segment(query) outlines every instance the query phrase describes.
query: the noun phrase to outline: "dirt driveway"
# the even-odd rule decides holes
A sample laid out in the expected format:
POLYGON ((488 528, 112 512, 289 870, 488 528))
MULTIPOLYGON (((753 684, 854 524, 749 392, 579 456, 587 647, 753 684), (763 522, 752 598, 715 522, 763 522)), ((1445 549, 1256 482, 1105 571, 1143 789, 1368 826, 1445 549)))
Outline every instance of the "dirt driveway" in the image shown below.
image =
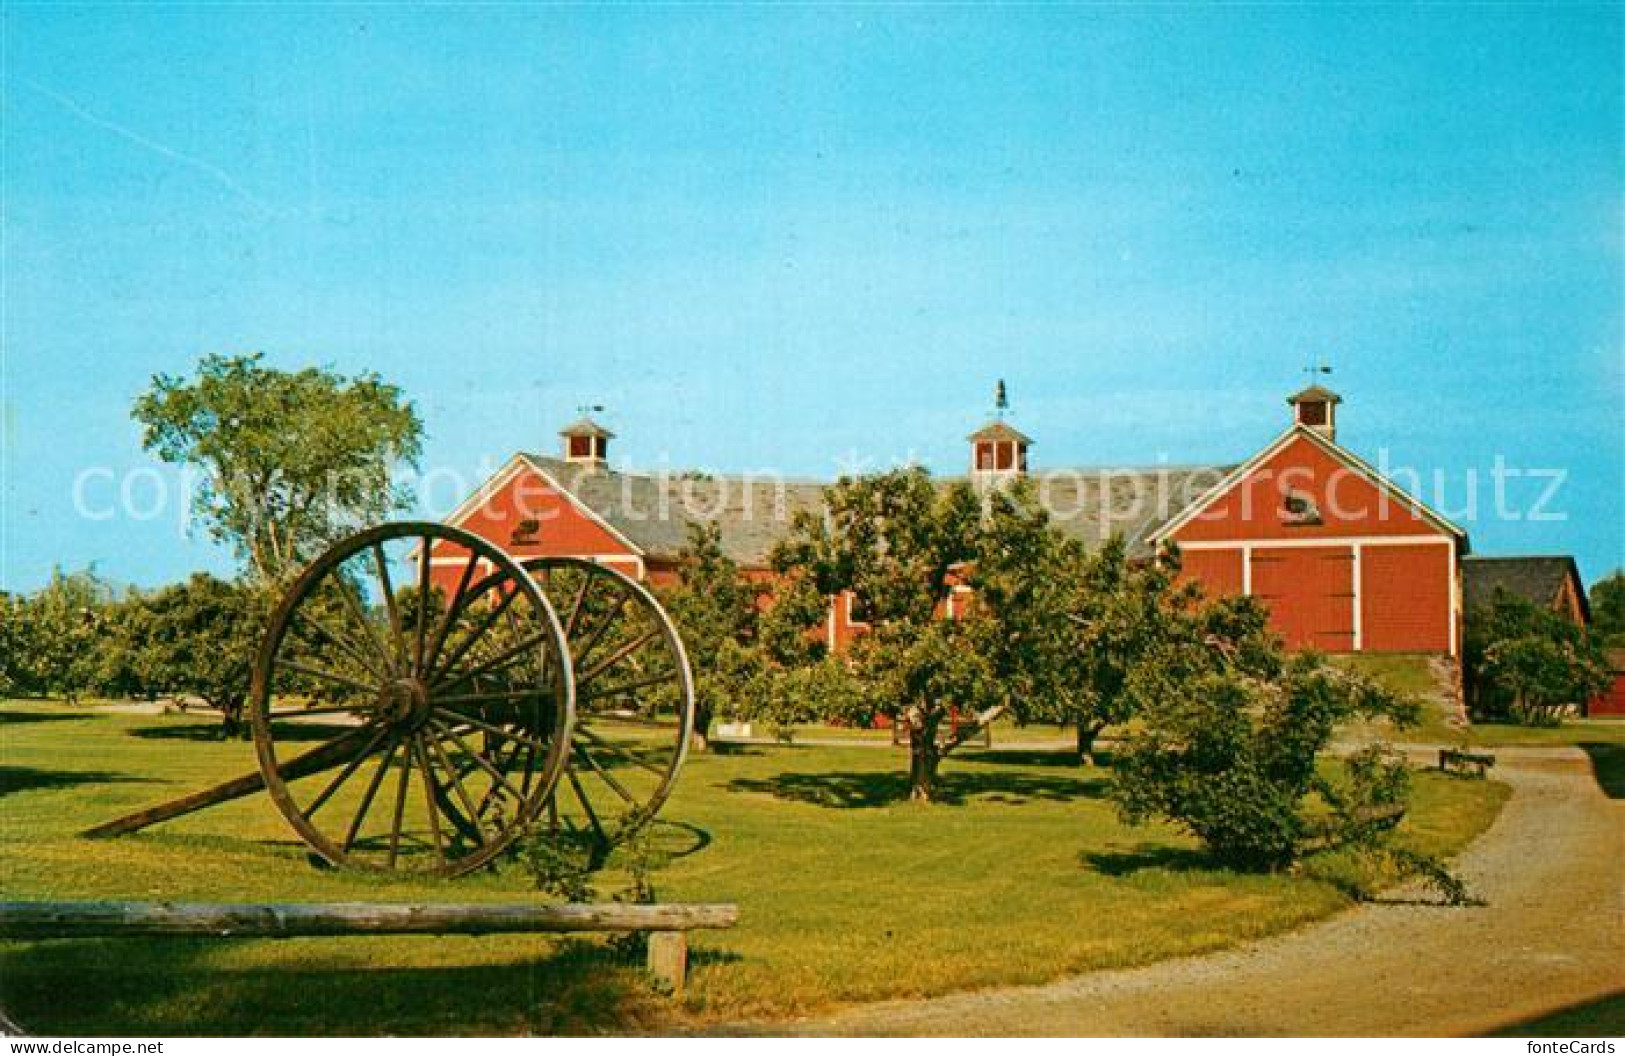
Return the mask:
POLYGON ((1474 1034, 1619 991, 1625 984, 1625 802, 1609 798, 1598 785, 1586 755, 1576 748, 1501 749, 1495 774, 1515 790, 1498 821, 1457 863, 1474 892, 1488 901, 1483 907, 1453 908, 1397 902, 1363 905, 1316 926, 1223 953, 1082 976, 1043 986, 981 991, 916 1002, 890 1002, 852 1008, 825 1018, 759 1026, 766 1033, 869 1035, 1097 1036, 1354 1035, 1402 1036, 1474 1034))

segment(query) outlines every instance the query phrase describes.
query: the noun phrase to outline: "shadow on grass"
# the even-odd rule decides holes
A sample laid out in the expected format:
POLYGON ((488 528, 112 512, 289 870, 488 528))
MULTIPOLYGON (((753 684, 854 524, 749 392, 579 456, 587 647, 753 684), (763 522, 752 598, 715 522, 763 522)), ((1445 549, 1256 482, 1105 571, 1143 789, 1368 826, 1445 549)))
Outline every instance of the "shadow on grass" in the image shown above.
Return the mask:
MULTIPOLYGON (((910 787, 907 775, 901 771, 872 772, 788 773, 765 779, 738 778, 724 786, 731 792, 764 793, 786 800, 842 809, 883 807, 908 800, 910 787)), ((937 804, 960 805, 972 799, 1014 804, 1036 801, 1063 802, 1104 797, 1104 777, 1062 777, 1024 773, 964 771, 960 770, 940 774, 936 790, 937 804)))
POLYGON ((47 770, 10 766, 0 766, 0 797, 30 790, 67 788, 87 784, 138 783, 156 783, 149 779, 102 771, 69 771, 47 770))
POLYGON ((0 710, 0 725, 66 721, 81 721, 101 717, 93 714, 67 714, 56 712, 39 712, 0 710))
MULTIPOLYGON (((663 1017, 665 1005, 638 966, 640 959, 611 944, 572 939, 561 941, 551 953, 517 964, 503 956, 501 943, 490 945, 496 964, 447 966, 387 966, 388 957, 370 957, 361 965, 312 954, 308 943, 334 940, 275 940, 276 964, 246 967, 222 966, 219 955, 231 940, 127 939, 12 943, 0 957, 0 1007, 22 1030, 41 1035, 120 1036, 239 1036, 247 1034, 305 1036, 589 1034, 647 1029, 663 1017)), ((444 938, 392 940, 437 943, 488 942, 492 940, 444 938)), ((704 963, 725 964, 731 954, 707 955, 704 963)))
POLYGON ((956 761, 995 765, 1017 765, 1051 767, 1069 769, 1087 777, 1103 765, 1101 759, 1102 753, 1097 753, 1096 765, 1092 766, 1079 763, 1075 752, 1066 750, 1034 749, 1025 750, 1017 749, 961 749, 951 757, 956 761))
MULTIPOLYGON (((148 726, 128 730, 129 736, 147 740, 170 740, 219 743, 235 741, 251 743, 251 736, 226 737, 220 721, 205 722, 148 726)), ((328 723, 305 722, 278 722, 274 724, 275 738, 278 743, 327 741, 355 727, 328 723)))
POLYGON ((1484 1037, 1552 1037, 1579 1038, 1618 1037, 1625 1034, 1625 989, 1590 1000, 1504 1025, 1486 1033, 1484 1037))
POLYGON ((1220 865, 1212 855, 1204 850, 1146 843, 1129 850, 1118 851, 1086 852, 1080 854, 1080 861, 1086 867, 1096 872, 1113 877, 1126 877, 1145 870, 1159 870, 1179 872, 1212 871, 1220 869, 1220 865))
POLYGON ((1587 742, 1580 745, 1590 759, 1595 780, 1607 796, 1612 799, 1625 799, 1625 745, 1587 742))

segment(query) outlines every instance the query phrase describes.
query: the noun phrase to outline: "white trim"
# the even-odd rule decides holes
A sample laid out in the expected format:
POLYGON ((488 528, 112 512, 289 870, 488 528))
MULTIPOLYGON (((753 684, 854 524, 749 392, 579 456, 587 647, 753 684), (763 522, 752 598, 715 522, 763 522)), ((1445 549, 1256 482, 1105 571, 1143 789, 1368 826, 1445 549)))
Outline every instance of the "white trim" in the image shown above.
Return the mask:
POLYGON ((1363 567, 1362 558, 1363 544, 1356 543, 1351 546, 1352 559, 1351 568, 1352 630, 1352 647, 1354 652, 1363 652, 1363 606, 1362 589, 1363 567))
POLYGON ((1244 596, 1251 596, 1253 592, 1252 587, 1252 573, 1253 545, 1245 544, 1241 547, 1242 565, 1242 591, 1244 596))
POLYGON ((829 598, 828 611, 826 622, 826 648, 831 653, 835 652, 836 642, 836 621, 837 615, 836 606, 839 595, 829 598))
POLYGON ((1155 546, 1191 522, 1215 501, 1298 437, 1305 438, 1391 496, 1420 517, 1456 537, 1465 538, 1466 532, 1429 508, 1424 504, 1389 481, 1362 459, 1312 428, 1293 421, 1293 425, 1253 457, 1240 465, 1218 483, 1201 495, 1176 516, 1150 535, 1147 541, 1155 546))
POLYGON ((584 502, 543 468, 524 455, 516 455, 537 474, 574 507, 628 548, 630 554, 641 558, 645 552, 584 502))
POLYGON ((1458 654, 1458 630, 1460 610, 1460 599, 1458 579, 1459 571, 1459 563, 1455 541, 1451 539, 1449 578, 1449 603, 1447 607, 1449 655, 1455 658, 1458 654))
POLYGON ((1347 546, 1418 545, 1455 545, 1454 540, 1447 536, 1433 535, 1396 535, 1392 536, 1337 536, 1313 538, 1296 537, 1278 540, 1258 537, 1228 540, 1197 540, 1175 543, 1181 551, 1201 551, 1234 549, 1238 547, 1267 549, 1318 548, 1347 546))

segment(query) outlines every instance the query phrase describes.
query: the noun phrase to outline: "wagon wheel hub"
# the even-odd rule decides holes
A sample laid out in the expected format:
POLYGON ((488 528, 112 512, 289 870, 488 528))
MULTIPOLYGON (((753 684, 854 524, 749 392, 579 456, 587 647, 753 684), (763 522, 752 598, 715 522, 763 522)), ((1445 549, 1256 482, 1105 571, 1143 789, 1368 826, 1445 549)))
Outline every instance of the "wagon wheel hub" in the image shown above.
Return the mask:
POLYGON ((387 721, 406 728, 415 729, 423 725, 429 717, 431 706, 428 691, 420 680, 408 677, 386 682, 381 689, 378 711, 387 721))

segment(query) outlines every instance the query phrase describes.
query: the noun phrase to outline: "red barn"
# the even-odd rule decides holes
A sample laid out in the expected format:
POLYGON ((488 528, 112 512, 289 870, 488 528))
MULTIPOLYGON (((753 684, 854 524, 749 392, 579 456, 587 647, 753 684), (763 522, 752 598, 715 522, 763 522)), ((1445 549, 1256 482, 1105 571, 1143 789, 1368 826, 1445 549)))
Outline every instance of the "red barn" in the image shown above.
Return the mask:
MULTIPOLYGON (((1060 529, 1092 545, 1122 534, 1134 555, 1149 558, 1164 544, 1178 544, 1187 574, 1217 592, 1252 594, 1268 604, 1274 625, 1290 645, 1334 652, 1400 652, 1457 654, 1461 637, 1463 531, 1415 500, 1335 441, 1337 395, 1316 385, 1288 399, 1294 417, 1287 431, 1241 466, 1028 470, 1030 439, 1000 419, 969 436, 969 481, 993 488, 1016 476, 1029 476, 1060 529)), ((671 581, 691 524, 716 524, 724 551, 747 572, 768 577, 768 555, 789 530, 795 512, 820 510, 824 483, 759 476, 716 476, 692 473, 642 474, 611 469, 607 455, 612 433, 587 418, 561 429, 561 457, 519 453, 448 518, 521 558, 544 555, 589 557, 659 585, 671 581)), ((833 598, 823 631, 836 649, 865 629, 849 597, 833 598)), ((451 588, 462 561, 448 555, 439 574, 442 587, 451 588)))
POLYGON ((1215 592, 1249 594, 1267 603, 1273 624, 1290 646, 1336 652, 1457 653, 1461 636, 1460 558, 1467 547, 1467 534, 1394 485, 1361 459, 1335 443, 1335 414, 1341 397, 1315 385, 1289 398, 1294 418, 1288 430, 1151 535, 1153 544, 1172 543, 1181 548, 1185 572, 1215 592))

